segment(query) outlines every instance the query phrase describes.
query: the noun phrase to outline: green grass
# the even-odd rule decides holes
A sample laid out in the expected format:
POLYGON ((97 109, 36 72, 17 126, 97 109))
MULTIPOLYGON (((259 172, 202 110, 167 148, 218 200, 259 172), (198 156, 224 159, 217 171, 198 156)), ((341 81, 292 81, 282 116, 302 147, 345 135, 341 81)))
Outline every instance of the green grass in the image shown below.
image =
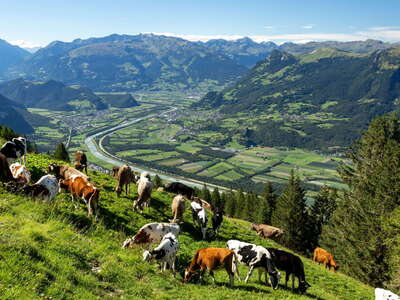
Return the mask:
MULTIPOLYGON (((170 272, 161 273, 155 264, 149 264, 142 261, 142 248, 121 249, 121 244, 125 238, 132 235, 145 223, 167 221, 171 217, 170 206, 173 194, 154 192, 152 196, 152 205, 141 215, 132 211, 132 202, 137 196, 135 186, 130 196, 117 198, 113 190, 115 184, 114 179, 106 175, 90 171, 91 180, 101 189, 100 198, 101 214, 97 223, 87 217, 83 204, 79 210, 75 210, 68 194, 59 194, 53 203, 44 203, 7 192, 0 186, 0 254, 0 292, 2 299, 68 299, 113 299, 117 298, 132 299, 336 299, 373 299, 373 289, 355 280, 340 273, 329 272, 307 259, 303 258, 307 280, 312 286, 306 295, 300 296, 281 286, 275 291, 256 280, 258 275, 254 273, 248 284, 236 282, 234 288, 227 287, 228 277, 224 270, 216 272, 216 286, 207 276, 204 284, 183 284, 179 274, 174 278, 170 272)), ((199 232, 193 226, 188 208, 184 216, 183 233, 179 236, 178 269, 182 271, 197 249, 204 247, 225 247, 226 240, 233 238, 267 246, 278 246, 273 242, 261 239, 250 230, 250 224, 245 221, 227 218, 223 222, 219 238, 210 242, 201 240, 199 232)), ((42 155, 29 155, 28 167, 38 172, 43 171, 51 160, 42 155)), ((240 272, 242 279, 248 269, 241 266, 240 272)))

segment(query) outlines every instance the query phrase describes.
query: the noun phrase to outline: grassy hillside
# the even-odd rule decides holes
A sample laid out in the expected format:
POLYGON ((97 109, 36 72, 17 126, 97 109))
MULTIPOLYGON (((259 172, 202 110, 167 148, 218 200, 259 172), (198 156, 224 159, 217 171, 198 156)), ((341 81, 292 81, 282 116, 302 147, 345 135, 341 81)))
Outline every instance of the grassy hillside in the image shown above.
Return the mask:
MULTIPOLYGON (((340 273, 334 274, 313 263, 309 259, 304 259, 307 280, 312 286, 306 295, 300 296, 281 286, 275 291, 257 282, 257 271, 253 276, 249 285, 235 281, 235 288, 227 288, 228 277, 224 271, 216 272, 217 285, 213 285, 211 280, 206 276, 207 284, 183 284, 179 273, 175 279, 169 271, 164 274, 159 273, 157 266, 142 262, 142 250, 138 248, 132 249, 121 249, 121 244, 126 237, 132 235, 145 223, 157 221, 169 221, 171 194, 157 192, 153 194, 151 207, 141 215, 132 211, 132 200, 137 196, 135 186, 130 197, 117 198, 113 191, 114 181, 110 176, 90 171, 90 177, 101 189, 101 218, 96 224, 87 218, 83 205, 79 211, 74 209, 68 194, 59 194, 53 203, 48 204, 8 193, 0 186, 0 214, 0 294, 7 299, 91 299, 99 298, 108 299, 114 298, 139 299, 259 299, 266 297, 270 299, 373 299, 373 289, 340 273)), ((225 219, 221 229, 220 238, 213 242, 201 241, 199 233, 194 229, 188 208, 182 233, 179 237, 181 249, 178 255, 178 266, 180 270, 184 268, 196 250, 202 247, 214 246, 225 247, 225 241, 234 238, 268 246, 277 246, 276 244, 259 239, 250 229, 250 223, 234 219, 225 219)), ((28 166, 37 180, 51 160, 43 155, 29 155, 28 166)), ((240 272, 243 278, 247 269, 241 267, 240 272)))

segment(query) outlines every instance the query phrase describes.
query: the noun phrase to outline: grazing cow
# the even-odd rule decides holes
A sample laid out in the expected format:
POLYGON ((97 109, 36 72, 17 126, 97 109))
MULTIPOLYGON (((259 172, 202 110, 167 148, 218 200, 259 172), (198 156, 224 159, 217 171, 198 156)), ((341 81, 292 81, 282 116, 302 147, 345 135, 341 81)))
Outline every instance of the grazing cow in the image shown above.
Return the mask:
MULTIPOLYGON (((74 196, 82 198, 87 206, 88 212, 88 216, 93 216, 93 211, 97 220, 98 214, 99 190, 90 182, 85 177, 79 176, 73 176, 67 179, 60 180, 59 184, 61 189, 68 190, 71 194, 73 203, 75 201, 74 196)), ((79 200, 75 203, 75 207, 78 208, 79 200)))
POLYGON ((194 196, 192 198, 193 201, 198 203, 199 204, 204 208, 209 210, 214 211, 214 207, 211 204, 204 200, 194 196))
POLYGON ((225 213, 222 208, 217 207, 214 211, 214 213, 212 219, 212 224, 214 232, 217 233, 221 225, 223 220, 223 216, 225 213))
POLYGON ((15 179, 18 184, 23 185, 23 186, 28 184, 29 183, 31 179, 31 175, 30 171, 25 167, 27 166, 22 165, 19 163, 12 163, 14 164, 10 165, 10 168, 12 175, 15 179))
POLYGON ((387 290, 380 288, 375 288, 375 300, 400 300, 400 297, 397 295, 388 290, 387 290))
POLYGON ((150 205, 151 194, 153 185, 151 181, 151 179, 149 173, 145 172, 143 172, 140 177, 137 183, 138 188, 137 189, 138 193, 138 197, 133 206, 134 210, 138 209, 142 211, 144 207, 149 207, 150 205))
POLYGON ((319 264, 323 263, 328 270, 330 270, 332 266, 335 273, 339 268, 339 264, 336 264, 334 260, 333 255, 329 252, 321 248, 317 247, 314 251, 313 260, 319 264))
POLYGON ((176 254, 179 248, 179 244, 178 240, 174 234, 170 232, 165 235, 162 239, 158 247, 150 251, 144 251, 143 256, 143 260, 148 262, 153 259, 156 259, 160 264, 161 270, 164 271, 167 269, 167 264, 171 268, 175 277, 175 270, 176 272, 175 266, 176 254))
POLYGON ((87 173, 87 158, 86 154, 82 151, 78 151, 76 152, 75 153, 75 161, 74 165, 75 169, 79 170, 80 171, 85 171, 86 175, 87 173))
POLYGON ((260 237, 265 238, 271 238, 269 239, 279 238, 284 232, 283 230, 269 225, 261 224, 257 224, 253 223, 251 226, 251 229, 255 230, 260 237))
POLYGON ((52 175, 43 175, 35 184, 26 186, 23 190, 26 195, 30 196, 35 198, 38 197, 42 198, 43 200, 50 201, 54 199, 59 191, 59 185, 58 181, 56 177, 52 175))
POLYGON ((174 197, 172 202, 171 207, 173 217, 174 218, 170 221, 174 223, 182 222, 183 218, 183 214, 185 209, 185 199, 183 195, 179 194, 174 197))
MULTIPOLYGON (((259 277, 260 282, 261 280, 261 272, 268 272, 270 275, 271 286, 275 289, 277 289, 280 278, 280 273, 276 271, 270 252, 266 249, 264 247, 236 240, 229 240, 227 243, 227 247, 231 250, 235 252, 239 262, 249 267, 249 270, 245 279, 246 284, 247 283, 254 269, 258 269, 259 277)), ((267 276, 265 276, 266 281, 267 283, 267 276)))
POLYGON ((189 266, 185 269, 184 278, 184 282, 189 282, 194 274, 200 270, 200 280, 201 280, 206 270, 209 270, 209 272, 212 277, 214 283, 215 283, 215 279, 213 271, 220 267, 224 267, 229 276, 230 282, 230 286, 233 286, 235 272, 240 282, 240 278, 238 272, 237 262, 235 253, 231 250, 224 248, 204 248, 198 250, 194 256, 189 266))
POLYGON ((206 237, 207 225, 208 220, 206 211, 198 202, 194 201, 191 202, 192 217, 194 222, 197 223, 202 233, 202 237, 203 241, 206 237))
POLYGON ((165 185, 163 190, 171 193, 180 194, 184 196, 188 199, 190 200, 194 194, 194 192, 195 192, 193 188, 186 185, 180 182, 172 182, 165 185))
POLYGON ((137 233, 132 237, 125 240, 121 248, 131 247, 135 245, 143 245, 147 246, 151 244, 156 242, 160 242, 164 236, 168 233, 172 233, 177 237, 180 233, 180 225, 173 223, 150 223, 141 227, 137 233))
POLYGON ((134 183, 136 182, 134 173, 133 172, 131 168, 127 165, 124 165, 120 167, 114 167, 113 169, 113 173, 114 177, 116 177, 118 182, 116 187, 115 190, 119 197, 125 185, 125 191, 126 195, 128 195, 130 191, 130 183, 134 183))
POLYGON ((289 279, 290 275, 292 275, 292 290, 294 290, 294 281, 296 276, 299 282, 298 289, 301 294, 305 293, 310 286, 306 281, 305 277, 304 266, 301 260, 298 256, 292 254, 285 251, 273 248, 266 248, 271 254, 274 263, 277 269, 282 270, 280 271, 285 271, 286 275, 285 280, 285 285, 287 288, 287 283, 289 279))
POLYGON ((91 180, 88 176, 76 169, 68 166, 66 165, 62 165, 50 164, 48 168, 48 173, 54 174, 57 178, 58 179, 68 179, 72 177, 76 177, 77 176, 82 177, 89 181, 91 180))
POLYGON ((12 174, 11 170, 10 170, 8 161, 5 155, 4 155, 0 153, 0 182, 8 182, 12 181, 15 182, 15 179, 12 174))
POLYGON ((23 137, 16 137, 18 138, 14 138, 10 141, 8 141, 1 147, 0 152, 2 154, 7 158, 9 165, 17 159, 21 158, 23 164, 27 164, 26 163, 27 145, 27 140, 23 137))

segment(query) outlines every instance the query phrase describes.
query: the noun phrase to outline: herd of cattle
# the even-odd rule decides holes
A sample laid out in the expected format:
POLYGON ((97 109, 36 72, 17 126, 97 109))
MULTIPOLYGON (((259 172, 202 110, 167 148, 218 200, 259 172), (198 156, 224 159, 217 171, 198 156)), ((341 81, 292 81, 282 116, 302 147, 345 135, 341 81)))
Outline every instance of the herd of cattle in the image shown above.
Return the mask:
MULTIPOLYGON (((82 151, 75 152, 75 168, 65 165, 49 164, 48 169, 48 174, 43 176, 35 184, 30 184, 31 176, 30 172, 26 165, 25 157, 27 152, 26 139, 19 137, 7 142, 0 150, 0 182, 17 186, 25 195, 47 201, 53 200, 60 191, 70 192, 74 206, 78 209, 81 198, 87 206, 88 216, 99 216, 99 190, 91 181, 87 174, 87 157, 82 151), (14 161, 21 158, 22 164, 14 161)), ((292 290, 294 290, 294 280, 298 278, 298 291, 303 294, 310 286, 306 281, 304 267, 300 257, 285 251, 273 248, 265 248, 261 246, 237 240, 230 240, 226 243, 227 248, 205 248, 197 250, 183 276, 184 282, 193 281, 196 273, 201 281, 204 274, 207 269, 215 283, 214 270, 222 266, 229 275, 229 283, 233 285, 235 275, 240 282, 238 263, 246 265, 249 269, 244 281, 247 283, 254 269, 258 270, 260 282, 263 272, 265 276, 265 284, 277 289, 280 278, 280 270, 286 273, 285 283, 286 287, 292 274, 292 290)), ((213 206, 207 202, 195 196, 194 189, 179 182, 172 182, 158 189, 176 194, 171 203, 172 218, 170 223, 151 223, 144 225, 133 237, 126 239, 121 247, 125 248, 140 245, 148 248, 143 253, 143 261, 156 260, 164 272, 169 267, 175 275, 176 270, 175 263, 179 245, 178 237, 181 232, 180 225, 183 221, 186 201, 190 201, 193 223, 197 224, 203 239, 206 239, 208 218, 207 210, 213 211, 212 228, 215 235, 222 224, 224 212, 222 208, 213 206), (160 243, 157 247, 151 250, 148 249, 152 243, 160 243)), ((146 171, 140 174, 135 172, 127 165, 113 168, 112 173, 117 181, 115 192, 119 196, 124 189, 126 195, 130 194, 130 184, 137 184, 138 197, 133 203, 133 209, 141 212, 145 207, 149 207, 153 188, 150 176, 146 171)), ((315 248, 313 260, 319 264, 323 263, 327 268, 336 271, 339 267, 330 253, 322 248, 315 248)), ((278 238, 285 233, 282 229, 263 224, 252 224, 251 229, 255 230, 260 237, 267 238, 278 238)), ((400 299, 398 296, 389 291, 376 288, 375 293, 376 299, 400 299)))

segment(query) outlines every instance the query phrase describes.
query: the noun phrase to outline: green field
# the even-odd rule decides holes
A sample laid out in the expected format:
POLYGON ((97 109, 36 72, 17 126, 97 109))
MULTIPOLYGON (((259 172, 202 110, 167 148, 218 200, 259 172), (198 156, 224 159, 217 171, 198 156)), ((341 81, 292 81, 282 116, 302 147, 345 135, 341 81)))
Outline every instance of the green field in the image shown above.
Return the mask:
MULTIPOLYGON (((305 295, 299 295, 284 287, 282 279, 278 289, 274 290, 257 280, 257 271, 251 278, 247 284, 236 280, 233 289, 228 286, 228 277, 223 269, 214 273, 218 284, 213 284, 209 276, 205 276, 205 284, 183 284, 181 274, 198 248, 206 247, 226 247, 226 240, 237 239, 269 247, 283 248, 272 241, 260 239, 250 228, 250 222, 225 217, 217 240, 201 241, 199 230, 194 227, 189 209, 185 211, 182 232, 179 236, 180 248, 177 257, 178 272, 175 278, 170 271, 161 274, 157 265, 142 261, 143 248, 121 249, 122 241, 131 236, 143 225, 152 222, 167 222, 171 217, 170 207, 173 194, 155 191, 152 195, 152 205, 141 214, 132 211, 132 200, 137 198, 136 186, 132 185, 132 193, 127 197, 117 198, 114 190, 115 178, 89 170, 90 179, 100 188, 100 219, 96 222, 88 217, 83 203, 77 211, 73 205, 68 194, 59 194, 51 204, 8 193, 0 186, 0 235, 1 239, 0 248, 1 253, 0 266, 0 291, 2 299, 176 299, 318 299, 322 300, 341 299, 370 300, 374 299, 373 288, 343 274, 330 272, 302 256, 307 281, 312 285, 305 295)), ((28 155, 28 168, 36 168, 34 181, 46 168, 51 161, 45 155, 28 155)), ((248 269, 243 266, 239 266, 240 275, 243 280, 248 269)))

